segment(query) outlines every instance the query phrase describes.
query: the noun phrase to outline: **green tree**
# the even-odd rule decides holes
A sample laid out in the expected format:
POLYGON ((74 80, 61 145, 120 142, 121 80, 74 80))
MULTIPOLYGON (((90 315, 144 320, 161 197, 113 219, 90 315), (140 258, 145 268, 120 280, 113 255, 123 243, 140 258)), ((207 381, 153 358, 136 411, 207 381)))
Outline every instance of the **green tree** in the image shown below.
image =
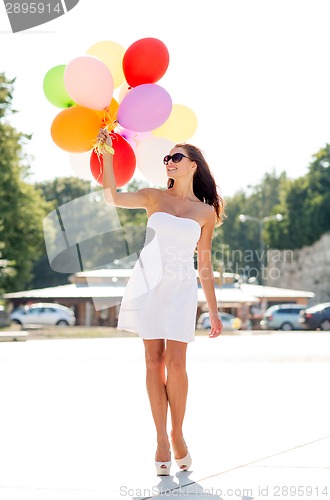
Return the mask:
POLYGON ((320 238, 325 232, 330 231, 330 145, 328 144, 313 156, 313 160, 309 165, 307 174, 292 181, 288 186, 285 197, 276 208, 284 213, 285 217, 284 221, 276 226, 270 223, 267 233, 267 241, 272 248, 285 249, 295 249, 312 244, 320 238))
POLYGON ((265 174, 260 183, 254 186, 248 186, 248 190, 241 190, 226 200, 226 208, 227 218, 222 227, 215 231, 214 246, 216 249, 223 248, 222 255, 224 271, 233 272, 240 274, 246 273, 249 276, 255 276, 259 272, 261 260, 260 251, 260 240, 259 225, 253 221, 249 221, 242 223, 239 218, 240 214, 248 215, 259 219, 277 213, 276 208, 283 198, 288 182, 285 171, 277 175, 275 171, 265 174))
MULTIPOLYGON (((62 177, 35 183, 35 187, 43 198, 49 203, 49 213, 71 201, 76 200, 91 193, 102 187, 93 187, 91 181, 82 179, 72 176, 68 177, 62 177)), ((33 276, 29 284, 29 288, 41 288, 62 285, 68 283, 68 278, 72 272, 61 273, 53 270, 49 261, 45 244, 45 240, 42 241, 42 253, 40 257, 35 263, 33 269, 33 276)))
MULTIPOLYGON (((2 258, 2 253, 1 249, 5 248, 4 247, 4 243, 0 241, 0 295, 6 291, 2 288, 6 276, 10 275, 14 276, 15 272, 13 266, 14 262, 2 258)), ((1 225, 1 220, 0 222, 0 227, 1 225)))
POLYGON ((68 202, 93 192, 102 187, 96 188, 92 187, 91 181, 78 178, 76 177, 71 176, 67 177, 62 177, 35 183, 35 188, 40 191, 44 199, 52 204, 54 209, 68 202))
POLYGON ((39 256, 42 250, 43 233, 42 226, 42 220, 48 208, 47 204, 36 189, 27 180, 29 173, 28 159, 24 152, 24 148, 27 142, 31 137, 18 131, 5 120, 12 111, 12 102, 14 87, 14 80, 8 80, 2 72, 0 78, 0 213, 2 223, 0 227, 0 240, 2 247, 2 259, 12 262, 12 273, 2 273, 1 280, 1 288, 8 292, 22 289, 30 281, 33 263, 39 256))

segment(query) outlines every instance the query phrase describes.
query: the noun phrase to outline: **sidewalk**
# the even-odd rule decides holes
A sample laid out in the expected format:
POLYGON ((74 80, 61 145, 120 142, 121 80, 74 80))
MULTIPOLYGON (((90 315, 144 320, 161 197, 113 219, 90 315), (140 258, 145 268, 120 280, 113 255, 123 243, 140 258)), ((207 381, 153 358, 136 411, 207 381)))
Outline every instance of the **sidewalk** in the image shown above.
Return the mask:
POLYGON ((139 338, 87 339, 75 340, 35 340, 27 342, 0 343, 1 413, 0 418, 0 500, 96 500, 161 498, 210 499, 306 498, 313 499, 330 499, 330 335, 326 333, 296 333, 223 336, 217 339, 198 337, 188 348, 189 393, 184 434, 194 461, 190 472, 179 472, 173 462, 171 476, 161 479, 154 472, 155 435, 145 387, 145 373, 143 344, 139 338))

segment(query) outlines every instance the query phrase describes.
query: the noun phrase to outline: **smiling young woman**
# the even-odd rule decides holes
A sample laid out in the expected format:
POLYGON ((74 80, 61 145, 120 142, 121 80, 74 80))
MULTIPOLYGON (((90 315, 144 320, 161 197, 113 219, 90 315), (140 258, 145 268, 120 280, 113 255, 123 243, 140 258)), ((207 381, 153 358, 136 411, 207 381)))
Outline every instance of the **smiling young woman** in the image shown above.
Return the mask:
MULTIPOLYGON (((167 189, 144 188, 135 192, 117 192, 112 163, 112 155, 104 149, 103 158, 104 167, 103 182, 105 200, 111 205, 127 208, 144 208, 148 216, 145 244, 135 265, 121 303, 117 328, 135 332, 143 339, 145 350, 147 390, 156 430, 157 446, 155 461, 157 475, 167 475, 171 472, 171 447, 179 470, 188 470, 193 462, 183 436, 183 425, 186 407, 188 384, 186 369, 186 355, 188 343, 194 341, 197 306, 197 282, 194 264, 194 253, 197 246, 199 276, 208 305, 211 325, 210 338, 220 336, 222 329, 214 288, 214 277, 211 262, 211 250, 214 227, 221 224, 224 216, 224 204, 207 163, 200 149, 190 144, 177 144, 164 159, 168 180, 167 189), (171 415, 171 444, 167 430, 167 416, 169 410, 171 415)), ((102 129, 97 138, 108 147, 112 147, 111 137, 102 129)))

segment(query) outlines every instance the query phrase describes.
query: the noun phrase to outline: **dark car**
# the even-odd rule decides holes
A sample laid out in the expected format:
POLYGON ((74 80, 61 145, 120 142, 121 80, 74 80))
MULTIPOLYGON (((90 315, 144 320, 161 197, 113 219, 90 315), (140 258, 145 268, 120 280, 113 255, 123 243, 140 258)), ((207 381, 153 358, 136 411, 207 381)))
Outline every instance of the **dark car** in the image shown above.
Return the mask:
POLYGON ((330 302, 326 303, 322 303, 308 308, 301 312, 300 317, 300 322, 303 328, 309 330, 314 330, 318 329, 326 331, 330 331, 330 302))

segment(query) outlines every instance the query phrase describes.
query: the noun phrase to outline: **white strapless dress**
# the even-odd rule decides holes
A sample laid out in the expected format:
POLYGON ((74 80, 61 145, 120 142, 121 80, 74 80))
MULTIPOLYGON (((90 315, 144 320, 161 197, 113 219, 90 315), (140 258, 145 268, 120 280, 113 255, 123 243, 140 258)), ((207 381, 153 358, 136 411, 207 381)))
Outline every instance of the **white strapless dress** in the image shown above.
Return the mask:
POLYGON ((192 219, 179 217, 163 212, 155 212, 149 217, 147 225, 145 243, 126 286, 120 308, 117 329, 135 332, 143 339, 165 339, 186 342, 194 341, 197 307, 197 297, 198 287, 196 273, 194 266, 194 252, 201 233, 200 223, 192 219))

